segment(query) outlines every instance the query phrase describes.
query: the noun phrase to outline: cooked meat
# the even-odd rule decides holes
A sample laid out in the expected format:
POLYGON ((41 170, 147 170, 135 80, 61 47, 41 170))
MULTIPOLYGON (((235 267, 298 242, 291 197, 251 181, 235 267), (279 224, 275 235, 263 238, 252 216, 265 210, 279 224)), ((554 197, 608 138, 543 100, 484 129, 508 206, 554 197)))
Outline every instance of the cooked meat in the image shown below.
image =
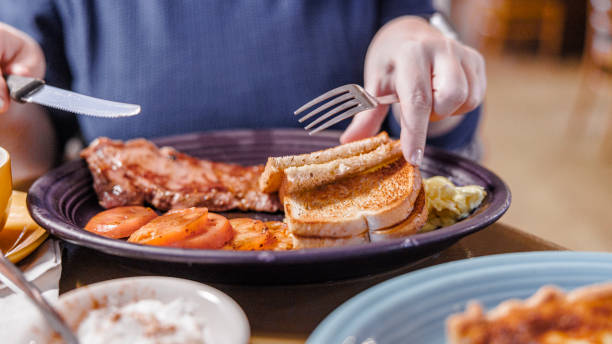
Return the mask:
POLYGON ((177 151, 169 147, 158 148, 152 143, 144 139, 137 139, 124 142, 100 137, 80 153, 86 160, 94 179, 94 188, 98 196, 100 204, 105 208, 129 205, 139 205, 146 202, 161 210, 191 207, 206 207, 213 211, 224 211, 233 209, 275 212, 281 208, 277 195, 259 192, 258 181, 264 166, 243 166, 197 159, 177 151))

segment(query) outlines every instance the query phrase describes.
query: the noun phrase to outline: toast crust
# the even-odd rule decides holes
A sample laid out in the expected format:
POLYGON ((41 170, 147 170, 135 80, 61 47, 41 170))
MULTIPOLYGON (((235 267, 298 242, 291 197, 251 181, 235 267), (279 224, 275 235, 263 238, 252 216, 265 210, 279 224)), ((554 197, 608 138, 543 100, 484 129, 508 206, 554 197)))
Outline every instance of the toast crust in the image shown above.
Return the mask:
POLYGON ((338 238, 330 237, 309 237, 296 235, 292 235, 293 241, 293 248, 296 249, 317 248, 330 247, 334 247, 365 244, 370 242, 368 231, 349 237, 342 237, 338 238))
POLYGON ((350 237, 366 231, 372 231, 392 226, 405 220, 413 210, 414 204, 421 188, 421 179, 419 170, 400 157, 394 161, 374 171, 347 178, 309 190, 293 193, 283 193, 283 200, 286 218, 291 234, 303 236, 336 237, 350 237))
POLYGON ((305 154, 291 156, 277 157, 269 157, 259 181, 259 187, 262 192, 269 193, 277 191, 280 187, 281 183, 285 176, 285 169, 307 165, 318 164, 322 164, 339 159, 348 158, 370 152, 374 150, 381 145, 391 141, 386 132, 382 132, 376 136, 323 150, 305 154))
POLYGON ((567 294, 555 287, 549 286, 543 287, 527 300, 509 300, 502 303, 486 314, 481 305, 475 302, 470 303, 464 313, 452 315, 447 321, 447 332, 450 343, 475 344, 504 341, 509 342, 519 342, 557 343, 588 339, 594 340, 608 336, 612 336, 612 283, 593 285, 577 289, 567 294))
POLYGON ((422 187, 415 202, 414 209, 408 218, 398 224, 386 228, 370 231, 370 241, 375 242, 406 237, 417 233, 427 221, 428 213, 427 201, 424 189, 422 187))

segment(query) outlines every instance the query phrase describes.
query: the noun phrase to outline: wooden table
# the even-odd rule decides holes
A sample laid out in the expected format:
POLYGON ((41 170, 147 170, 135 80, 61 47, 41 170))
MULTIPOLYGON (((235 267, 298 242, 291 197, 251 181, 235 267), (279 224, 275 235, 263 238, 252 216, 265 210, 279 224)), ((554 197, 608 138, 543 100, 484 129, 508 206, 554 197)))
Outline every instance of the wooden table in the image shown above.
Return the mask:
MULTIPOLYGON (((386 273, 349 280, 319 284, 278 286, 258 286, 209 284, 225 292, 237 301, 244 310, 249 320, 253 336, 252 343, 302 343, 320 322, 333 310, 345 301, 366 289, 387 279, 418 269, 451 261, 488 255, 515 252, 551 250, 564 250, 562 247, 501 223, 496 223, 481 231, 465 238, 439 254, 416 263, 386 273)), ((71 246, 64 255, 62 276, 60 282, 60 294, 80 286, 115 278, 141 275, 140 273, 96 259, 97 253, 85 248, 71 246)))

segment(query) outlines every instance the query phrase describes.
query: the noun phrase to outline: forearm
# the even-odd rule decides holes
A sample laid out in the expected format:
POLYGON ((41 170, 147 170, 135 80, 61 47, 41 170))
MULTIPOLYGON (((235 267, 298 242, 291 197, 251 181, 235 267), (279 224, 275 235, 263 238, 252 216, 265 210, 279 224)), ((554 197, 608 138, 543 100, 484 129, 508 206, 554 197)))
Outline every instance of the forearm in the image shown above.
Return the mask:
POLYGON ((0 145, 8 150, 11 156, 14 184, 18 185, 36 178, 51 168, 55 160, 56 148, 55 134, 48 115, 45 109, 37 105, 12 102, 7 112, 0 116, 0 145))

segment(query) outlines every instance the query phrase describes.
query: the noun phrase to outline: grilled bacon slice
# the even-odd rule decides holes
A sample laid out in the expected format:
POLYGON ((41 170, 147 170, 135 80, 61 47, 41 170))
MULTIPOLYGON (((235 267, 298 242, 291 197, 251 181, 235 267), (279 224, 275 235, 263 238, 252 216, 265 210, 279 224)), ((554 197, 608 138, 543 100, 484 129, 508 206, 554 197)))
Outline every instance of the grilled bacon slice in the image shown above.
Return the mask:
POLYGON ((85 159, 94 179, 93 186, 98 196, 100 205, 106 209, 120 206, 150 204, 162 211, 173 209, 193 207, 206 207, 212 211, 225 211, 235 209, 268 212, 277 212, 282 208, 276 194, 262 193, 258 188, 258 180, 263 170, 263 165, 249 166, 200 160, 167 147, 159 148, 146 139, 136 139, 124 142, 102 137, 97 139, 81 152, 81 157, 85 159))

